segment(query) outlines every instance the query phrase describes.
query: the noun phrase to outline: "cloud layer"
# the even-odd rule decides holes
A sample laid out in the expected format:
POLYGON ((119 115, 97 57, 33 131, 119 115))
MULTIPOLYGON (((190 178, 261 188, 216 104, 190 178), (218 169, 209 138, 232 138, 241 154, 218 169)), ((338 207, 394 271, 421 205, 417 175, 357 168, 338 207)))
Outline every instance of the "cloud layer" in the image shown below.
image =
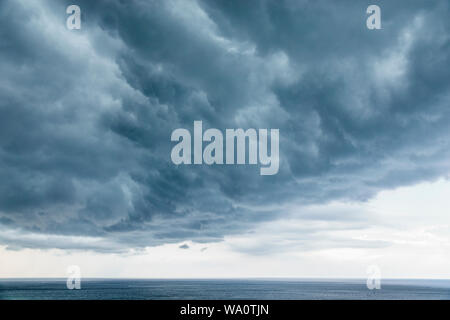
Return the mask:
MULTIPOLYGON (((448 175, 450 164, 450 36, 449 5, 447 1, 378 1, 382 11, 382 30, 369 31, 365 26, 367 2, 277 1, 99 1, 76 1, 82 11, 82 30, 66 30, 65 1, 2 1, 0 5, 0 227, 0 242, 13 248, 32 247, 117 251, 185 240, 204 242, 220 240, 226 235, 242 233, 261 222, 271 221, 285 215, 287 207, 320 204, 335 200, 364 201, 384 189, 407 185, 448 175), (280 128, 280 172, 274 176, 259 176, 259 166, 174 166, 170 160, 170 132, 179 127, 191 129, 194 120, 202 120, 206 128, 280 128)), ((311 214, 305 209, 304 217, 313 220, 351 220, 345 212, 311 214)))

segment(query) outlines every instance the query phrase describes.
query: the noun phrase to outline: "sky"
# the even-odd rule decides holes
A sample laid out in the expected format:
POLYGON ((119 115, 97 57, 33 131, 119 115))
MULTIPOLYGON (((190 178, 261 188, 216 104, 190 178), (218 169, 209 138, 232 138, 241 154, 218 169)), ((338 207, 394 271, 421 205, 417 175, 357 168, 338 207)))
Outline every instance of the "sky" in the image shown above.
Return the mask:
POLYGON ((69 265, 79 265, 85 277, 364 277, 369 265, 378 265, 385 277, 450 278, 450 217, 449 213, 450 169, 450 26, 448 1, 309 1, 305 0, 257 1, 111 1, 1 1, 0 9, 0 277, 61 277, 69 265), (205 128, 279 128, 280 167, 277 175, 260 176, 258 166, 176 165, 171 161, 171 132, 178 128, 192 129, 194 121, 202 121, 205 128), (80 31, 66 29, 66 6, 76 3, 81 9, 82 23, 80 31), (381 7, 382 30, 368 30, 366 8, 375 3, 381 7))

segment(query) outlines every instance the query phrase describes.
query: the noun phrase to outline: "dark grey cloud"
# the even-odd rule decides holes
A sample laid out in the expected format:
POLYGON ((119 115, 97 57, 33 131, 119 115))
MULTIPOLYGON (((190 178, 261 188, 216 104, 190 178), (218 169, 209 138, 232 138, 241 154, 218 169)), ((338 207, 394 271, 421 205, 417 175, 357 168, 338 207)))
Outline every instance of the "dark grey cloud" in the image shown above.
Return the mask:
MULTIPOLYGON (((65 30, 65 7, 72 2, 42 0, 31 3, 24 1, 1 1, 0 8, 0 222, 4 231, 0 241, 12 247, 47 247, 92 249, 114 251, 185 240, 204 242, 221 240, 224 235, 240 233, 263 221, 269 221, 284 215, 283 206, 323 203, 334 200, 367 200, 381 190, 447 176, 449 171, 450 34, 448 1, 376 1, 382 8, 382 30, 370 31, 365 26, 365 10, 371 1, 339 1, 75 1, 82 9, 82 30, 65 30), (170 162, 170 133, 177 127, 191 128, 194 120, 202 120, 206 128, 280 128, 280 173, 274 176, 260 176, 258 167, 176 166, 170 162), (35 241, 38 236, 48 237, 49 241, 35 241)), ((348 217, 340 213, 331 219, 349 221, 348 217)))

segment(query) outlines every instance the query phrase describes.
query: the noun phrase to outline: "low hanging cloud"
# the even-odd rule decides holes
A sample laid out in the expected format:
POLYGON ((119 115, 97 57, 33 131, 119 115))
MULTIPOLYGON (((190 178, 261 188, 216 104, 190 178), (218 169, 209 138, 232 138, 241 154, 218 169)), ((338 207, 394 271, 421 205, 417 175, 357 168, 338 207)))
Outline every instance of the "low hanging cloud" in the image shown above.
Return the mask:
MULTIPOLYGON (((286 205, 304 206, 338 200, 365 201, 382 190, 448 176, 450 164, 450 70, 450 9, 447 1, 378 1, 383 13, 383 30, 368 30, 365 25, 367 2, 267 1, 75 1, 82 9, 82 30, 67 30, 65 8, 72 3, 61 1, 6 1, 0 2, 0 228, 0 242, 12 248, 30 247, 116 251, 187 240, 201 242, 220 241, 225 235, 240 234, 260 223, 282 218, 286 205), (170 161, 171 133, 176 128, 192 128, 193 120, 201 120, 206 128, 280 128, 280 170, 276 176, 259 176, 259 166, 176 166, 170 161)), ((343 212, 327 219, 351 222, 343 212)))

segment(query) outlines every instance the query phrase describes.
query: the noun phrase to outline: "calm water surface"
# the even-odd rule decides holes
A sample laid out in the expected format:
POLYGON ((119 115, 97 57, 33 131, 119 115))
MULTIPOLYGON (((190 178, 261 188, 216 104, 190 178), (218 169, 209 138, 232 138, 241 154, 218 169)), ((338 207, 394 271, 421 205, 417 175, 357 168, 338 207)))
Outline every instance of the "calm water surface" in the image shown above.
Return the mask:
POLYGON ((221 280, 173 280, 107 279, 83 279, 81 285, 81 290, 67 290, 65 279, 0 279, 0 299, 195 299, 263 299, 389 299, 450 299, 450 280, 383 280, 381 290, 368 290, 364 280, 221 280))

